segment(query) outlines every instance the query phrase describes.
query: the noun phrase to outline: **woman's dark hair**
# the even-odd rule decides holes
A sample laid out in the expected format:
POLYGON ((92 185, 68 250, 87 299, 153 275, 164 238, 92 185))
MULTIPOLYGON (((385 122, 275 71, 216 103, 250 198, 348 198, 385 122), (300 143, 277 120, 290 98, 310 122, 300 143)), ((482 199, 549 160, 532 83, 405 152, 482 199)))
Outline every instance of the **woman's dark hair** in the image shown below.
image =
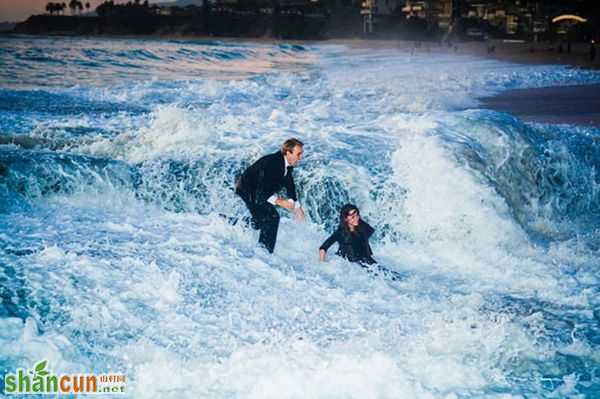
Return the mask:
POLYGON ((348 227, 348 225, 345 220, 349 213, 353 211, 355 209, 358 214, 359 212, 358 208, 355 205, 348 203, 344 205, 343 205, 340 211, 340 222, 339 227, 344 231, 349 233, 350 231, 348 227))

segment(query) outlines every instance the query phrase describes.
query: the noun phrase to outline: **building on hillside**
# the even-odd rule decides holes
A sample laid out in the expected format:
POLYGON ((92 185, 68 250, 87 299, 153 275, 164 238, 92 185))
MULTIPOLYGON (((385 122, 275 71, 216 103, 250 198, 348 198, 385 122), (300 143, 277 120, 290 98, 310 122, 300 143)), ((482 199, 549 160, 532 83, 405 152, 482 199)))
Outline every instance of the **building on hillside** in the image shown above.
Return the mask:
POLYGON ((402 7, 402 11, 405 15, 407 19, 413 18, 428 19, 430 12, 433 11, 430 7, 430 2, 428 1, 406 0, 404 6, 402 7))

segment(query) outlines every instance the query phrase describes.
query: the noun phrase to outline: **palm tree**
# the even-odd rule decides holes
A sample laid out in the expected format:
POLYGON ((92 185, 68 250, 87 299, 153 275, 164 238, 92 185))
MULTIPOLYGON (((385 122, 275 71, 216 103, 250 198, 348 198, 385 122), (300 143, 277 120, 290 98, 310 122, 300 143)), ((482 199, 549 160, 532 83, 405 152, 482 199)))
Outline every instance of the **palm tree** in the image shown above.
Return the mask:
POLYGON ((76 0, 71 0, 68 5, 71 11, 72 16, 73 15, 78 6, 78 1, 76 0))
POLYGON ((60 13, 62 10, 61 4, 60 3, 49 2, 46 6, 46 10, 52 15, 55 13, 60 13))
POLYGON ((50 14, 54 14, 55 13, 59 14, 63 9, 63 8, 62 4, 58 3, 54 3, 50 2, 52 3, 48 3, 50 8, 50 14))

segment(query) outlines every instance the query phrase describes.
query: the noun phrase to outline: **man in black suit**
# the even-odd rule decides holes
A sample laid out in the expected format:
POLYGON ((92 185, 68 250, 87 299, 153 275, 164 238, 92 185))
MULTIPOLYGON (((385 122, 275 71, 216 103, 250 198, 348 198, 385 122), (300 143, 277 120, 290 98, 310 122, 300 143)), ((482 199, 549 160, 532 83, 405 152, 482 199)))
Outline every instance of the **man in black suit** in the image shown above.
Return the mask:
POLYGON ((304 220, 304 211, 298 202, 292 174, 293 167, 303 158, 303 143, 296 139, 285 140, 280 151, 263 157, 247 168, 236 183, 236 192, 243 200, 252 215, 252 222, 254 227, 260 230, 259 242, 272 254, 276 241, 279 222, 279 215, 274 205, 293 211, 298 220, 304 220), (277 193, 285 186, 289 199, 280 198, 277 193))

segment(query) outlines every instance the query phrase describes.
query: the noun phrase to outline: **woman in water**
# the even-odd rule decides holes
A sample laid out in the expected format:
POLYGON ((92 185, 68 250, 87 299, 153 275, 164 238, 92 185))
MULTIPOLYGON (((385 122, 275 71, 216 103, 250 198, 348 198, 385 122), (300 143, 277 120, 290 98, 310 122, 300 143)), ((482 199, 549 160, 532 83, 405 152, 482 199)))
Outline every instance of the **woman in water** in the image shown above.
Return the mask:
POLYGON ((339 246, 336 254, 343 257, 352 262, 356 262, 372 274, 376 276, 380 274, 394 281, 400 280, 402 276, 398 273, 388 269, 377 264, 376 260, 372 256, 372 251, 369 243, 369 239, 375 230, 367 223, 361 219, 358 208, 354 205, 350 204, 346 204, 341 208, 340 215, 340 222, 336 231, 323 243, 319 249, 319 257, 320 261, 325 261, 326 253, 333 243, 338 242, 339 246))
POLYGON ((338 242, 339 246, 337 251, 337 255, 341 256, 352 262, 357 262, 363 266, 377 263, 372 257, 372 251, 368 241, 374 230, 371 226, 361 219, 358 208, 354 205, 350 204, 346 204, 341 208, 340 215, 340 222, 337 229, 321 246, 319 250, 319 257, 321 261, 325 261, 326 252, 333 243, 338 242))

